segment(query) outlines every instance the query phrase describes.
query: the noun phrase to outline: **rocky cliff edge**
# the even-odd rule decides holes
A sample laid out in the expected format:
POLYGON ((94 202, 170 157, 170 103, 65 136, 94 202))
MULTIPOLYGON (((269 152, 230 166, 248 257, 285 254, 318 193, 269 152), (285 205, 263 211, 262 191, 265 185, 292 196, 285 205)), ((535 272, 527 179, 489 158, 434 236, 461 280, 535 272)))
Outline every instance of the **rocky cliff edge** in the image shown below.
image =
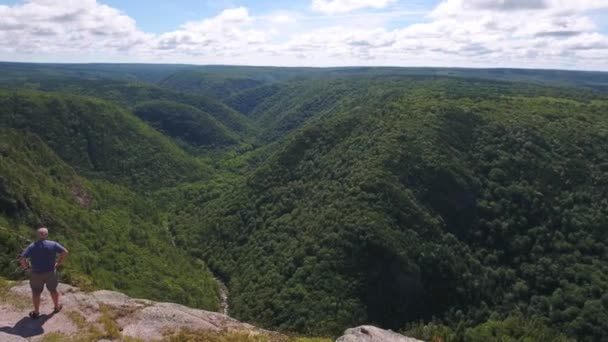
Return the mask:
MULTIPOLYGON (((65 342, 114 341, 136 342, 141 341, 197 341, 220 342, 228 341, 241 342, 292 342, 298 340, 287 336, 258 328, 252 325, 240 322, 223 314, 189 308, 178 304, 157 302, 141 299, 134 299, 118 292, 102 290, 93 292, 84 292, 77 288, 61 283, 58 290, 62 293, 63 310, 56 314, 52 313, 53 306, 47 291, 42 294, 41 315, 38 319, 30 319, 27 315, 31 309, 29 284, 21 281, 0 294, 0 342, 65 342)), ((337 342, 422 342, 395 333, 370 326, 362 326, 346 330, 344 336, 338 338, 337 342)))

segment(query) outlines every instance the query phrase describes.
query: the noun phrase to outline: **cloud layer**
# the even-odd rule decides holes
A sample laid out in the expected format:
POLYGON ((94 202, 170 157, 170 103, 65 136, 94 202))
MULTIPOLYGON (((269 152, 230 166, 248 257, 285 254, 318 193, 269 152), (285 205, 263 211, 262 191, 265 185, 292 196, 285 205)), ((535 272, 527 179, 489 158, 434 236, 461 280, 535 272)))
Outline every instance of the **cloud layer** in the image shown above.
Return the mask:
POLYGON ((350 12, 356 10, 364 8, 377 8, 375 9, 383 8, 390 4, 395 2, 397 0, 313 0, 312 7, 314 10, 330 14, 350 12))
POLYGON ((0 6, 0 51, 39 54, 51 52, 62 52, 69 53, 73 52, 106 53, 126 53, 136 47, 149 42, 152 36, 138 30, 134 20, 111 7, 97 3, 95 0, 63 0, 59 3, 53 0, 36 0, 13 6, 0 6))
POLYGON ((593 14, 608 9, 608 1, 602 0, 442 0, 424 16, 396 15, 395 6, 407 6, 407 1, 387 0, 311 0, 309 13, 295 12, 289 7, 272 13, 253 15, 244 7, 229 8, 212 17, 185 23, 176 30, 159 34, 144 33, 132 18, 116 9, 94 0, 30 0, 11 6, 0 6, 0 59, 58 61, 69 56, 80 61, 125 60, 129 61, 277 65, 406 65, 571 68, 608 70, 608 38, 601 30, 593 14), (343 15, 351 12, 359 15, 343 15))

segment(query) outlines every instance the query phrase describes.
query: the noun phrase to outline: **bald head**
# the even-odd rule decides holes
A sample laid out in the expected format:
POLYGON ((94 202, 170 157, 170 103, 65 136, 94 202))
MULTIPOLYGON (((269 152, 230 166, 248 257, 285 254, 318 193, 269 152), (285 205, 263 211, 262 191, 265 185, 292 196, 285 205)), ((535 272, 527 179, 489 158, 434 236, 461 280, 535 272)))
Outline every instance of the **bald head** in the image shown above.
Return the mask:
POLYGON ((44 240, 48 238, 48 230, 46 227, 42 227, 38 229, 37 230, 37 235, 40 240, 44 240))

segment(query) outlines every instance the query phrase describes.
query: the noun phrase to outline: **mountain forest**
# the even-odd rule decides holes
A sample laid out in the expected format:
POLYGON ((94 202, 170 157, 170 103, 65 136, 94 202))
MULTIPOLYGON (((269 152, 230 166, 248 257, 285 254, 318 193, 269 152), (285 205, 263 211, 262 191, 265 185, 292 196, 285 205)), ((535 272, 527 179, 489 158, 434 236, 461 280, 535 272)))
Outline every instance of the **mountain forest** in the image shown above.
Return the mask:
POLYGON ((71 250, 61 280, 84 289, 119 290, 131 296, 174 302, 213 311, 220 308, 220 282, 228 287, 230 315, 249 323, 290 334, 332 337, 355 325, 367 323, 427 340, 460 341, 606 341, 608 334, 608 73, 547 70, 416 68, 294 68, 131 64, 44 64, 0 63, 0 276, 7 279, 26 279, 16 260, 37 227, 48 225, 51 237, 71 250))

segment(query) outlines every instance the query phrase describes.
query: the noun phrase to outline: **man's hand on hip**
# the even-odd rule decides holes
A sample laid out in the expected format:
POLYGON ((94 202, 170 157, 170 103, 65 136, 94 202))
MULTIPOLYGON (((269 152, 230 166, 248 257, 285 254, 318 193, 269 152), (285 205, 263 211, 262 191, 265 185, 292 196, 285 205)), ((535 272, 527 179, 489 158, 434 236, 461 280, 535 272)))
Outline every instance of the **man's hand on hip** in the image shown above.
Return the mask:
POLYGON ((31 269, 31 267, 28 261, 24 257, 20 257, 19 259, 19 263, 21 267, 24 271, 27 271, 31 269))

